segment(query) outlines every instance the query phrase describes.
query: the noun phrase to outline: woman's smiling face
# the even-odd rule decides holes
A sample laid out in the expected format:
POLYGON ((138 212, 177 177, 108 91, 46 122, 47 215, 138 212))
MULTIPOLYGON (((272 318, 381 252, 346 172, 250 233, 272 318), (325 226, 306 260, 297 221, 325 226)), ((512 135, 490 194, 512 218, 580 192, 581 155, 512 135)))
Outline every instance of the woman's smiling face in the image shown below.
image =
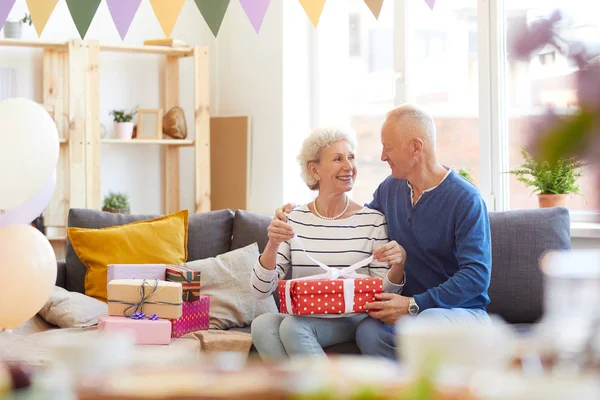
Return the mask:
POLYGON ((325 191, 331 193, 341 193, 351 191, 357 174, 357 169, 355 161, 355 154, 350 145, 346 140, 340 140, 321 150, 320 162, 311 164, 311 171, 313 176, 319 183, 319 191, 325 191))

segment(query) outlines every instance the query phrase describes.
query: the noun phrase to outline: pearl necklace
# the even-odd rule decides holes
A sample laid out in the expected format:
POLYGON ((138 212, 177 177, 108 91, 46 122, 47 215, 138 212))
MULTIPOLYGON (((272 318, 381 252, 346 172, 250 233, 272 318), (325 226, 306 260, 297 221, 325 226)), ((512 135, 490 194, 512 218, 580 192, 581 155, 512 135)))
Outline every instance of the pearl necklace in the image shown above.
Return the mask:
POLYGON ((318 211, 316 204, 316 198, 313 202, 313 204, 314 210, 318 217, 322 219, 329 220, 335 220, 339 218, 345 214, 349 206, 349 199, 350 198, 346 197, 346 204, 344 209, 341 213, 336 216, 332 217, 326 217, 321 215, 318 211))

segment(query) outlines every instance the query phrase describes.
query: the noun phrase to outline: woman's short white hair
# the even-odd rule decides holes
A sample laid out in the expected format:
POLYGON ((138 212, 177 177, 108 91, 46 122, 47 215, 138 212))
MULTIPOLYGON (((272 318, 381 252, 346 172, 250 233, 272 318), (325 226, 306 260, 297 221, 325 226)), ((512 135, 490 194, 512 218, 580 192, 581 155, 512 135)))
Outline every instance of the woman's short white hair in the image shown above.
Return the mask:
POLYGON ((322 150, 327 147, 338 141, 343 140, 347 141, 350 145, 353 151, 356 146, 356 134, 351 128, 323 127, 319 127, 312 131, 310 135, 304 140, 301 150, 297 158, 301 168, 301 175, 308 187, 312 190, 318 190, 318 182, 311 174, 308 167, 310 163, 319 162, 322 150))

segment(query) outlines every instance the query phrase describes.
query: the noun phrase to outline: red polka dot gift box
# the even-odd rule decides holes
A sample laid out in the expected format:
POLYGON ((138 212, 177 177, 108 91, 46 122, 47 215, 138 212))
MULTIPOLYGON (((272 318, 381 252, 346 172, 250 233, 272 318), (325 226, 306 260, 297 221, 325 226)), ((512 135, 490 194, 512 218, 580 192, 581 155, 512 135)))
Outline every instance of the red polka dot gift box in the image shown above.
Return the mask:
POLYGON ((366 277, 353 279, 304 279, 279 281, 278 286, 281 313, 299 315, 315 315, 336 314, 365 313, 364 307, 366 303, 375 301, 375 294, 382 293, 383 289, 383 279, 366 277))

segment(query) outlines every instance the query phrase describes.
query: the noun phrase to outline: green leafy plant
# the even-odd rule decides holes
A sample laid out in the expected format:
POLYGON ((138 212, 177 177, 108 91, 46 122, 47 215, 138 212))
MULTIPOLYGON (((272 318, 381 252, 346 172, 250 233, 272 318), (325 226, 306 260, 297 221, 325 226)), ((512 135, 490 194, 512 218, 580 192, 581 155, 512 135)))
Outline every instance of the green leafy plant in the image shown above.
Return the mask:
POLYGON ((459 171, 459 175, 461 176, 470 182, 474 184, 474 180, 472 176, 464 169, 461 168, 459 171))
POLYGON ((137 106, 136 108, 131 111, 132 112, 128 112, 125 110, 113 110, 109 113, 114 117, 114 122, 119 123, 127 122, 131 122, 136 114, 137 114, 137 106))
POLYGON ((116 193, 110 192, 104 199, 103 207, 106 209, 112 209, 129 210, 130 206, 128 195, 124 193, 118 192, 116 193))
POLYGON ((578 194, 580 193, 577 181, 583 174, 581 169, 585 166, 580 160, 575 157, 567 156, 558 158, 555 162, 551 162, 545 159, 536 159, 523 148, 521 152, 524 162, 521 166, 515 169, 508 171, 508 173, 516 176, 517 180, 529 187, 534 187, 532 193, 547 194, 578 194))
POLYGON ((32 22, 30 14, 26 13, 24 17, 20 22, 24 24, 28 24, 30 27, 32 24, 32 22))

